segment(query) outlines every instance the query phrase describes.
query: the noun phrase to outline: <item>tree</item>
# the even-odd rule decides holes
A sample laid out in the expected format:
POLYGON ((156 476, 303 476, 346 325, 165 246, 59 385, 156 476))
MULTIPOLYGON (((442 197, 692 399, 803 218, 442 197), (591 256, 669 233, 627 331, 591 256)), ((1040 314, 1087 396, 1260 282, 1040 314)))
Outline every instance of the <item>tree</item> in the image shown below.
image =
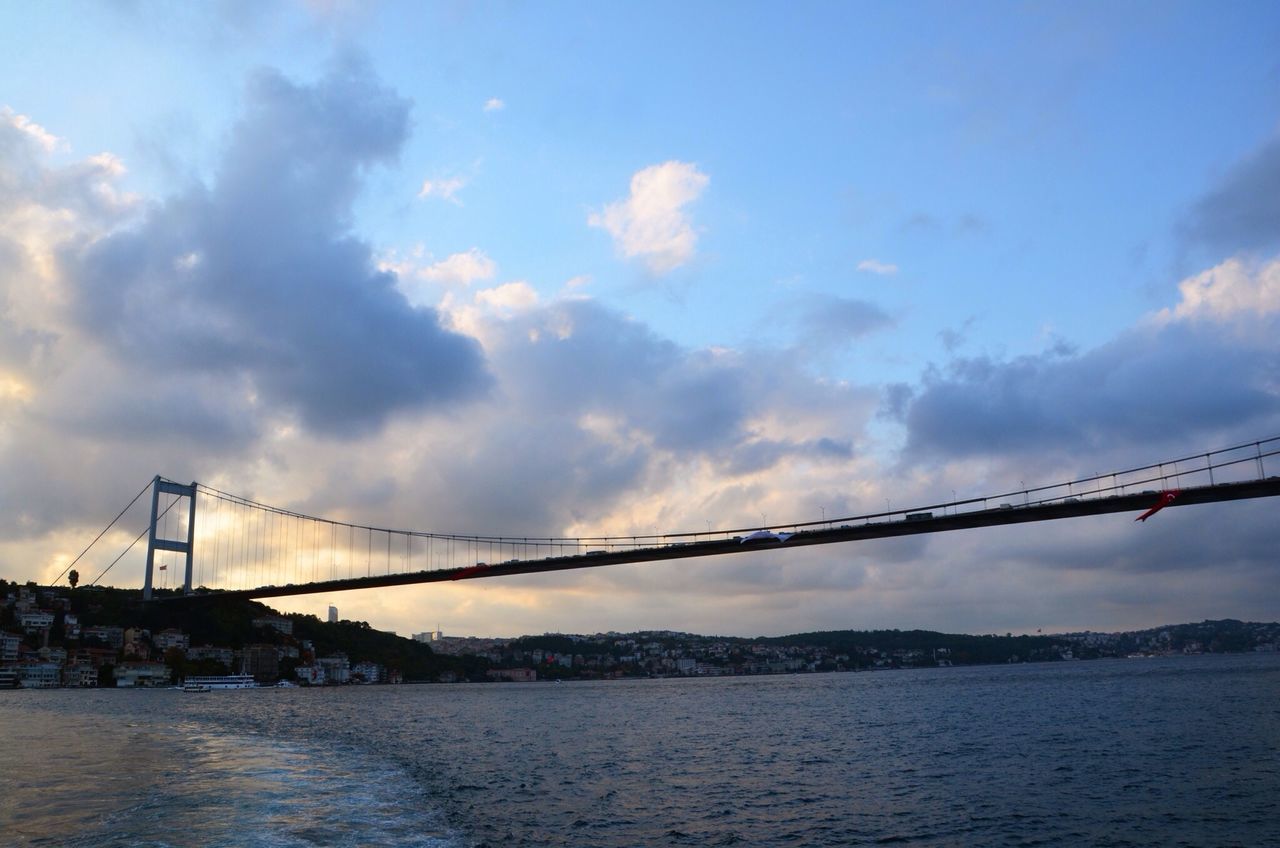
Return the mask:
POLYGON ((75 588, 79 581, 79 575, 77 570, 73 569, 68 573, 68 578, 71 588, 75 588))

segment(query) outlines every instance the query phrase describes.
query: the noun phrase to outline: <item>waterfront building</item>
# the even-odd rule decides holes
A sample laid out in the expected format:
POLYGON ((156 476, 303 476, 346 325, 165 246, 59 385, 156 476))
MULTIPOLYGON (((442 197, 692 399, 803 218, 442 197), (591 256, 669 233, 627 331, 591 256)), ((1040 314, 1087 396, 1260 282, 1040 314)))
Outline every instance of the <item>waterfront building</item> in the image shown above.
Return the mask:
POLYGON ((351 674, 352 678, 358 678, 369 684, 375 684, 381 682, 383 677, 383 668, 379 664, 368 661, 356 664, 351 670, 351 674))
POLYGON ((164 663, 146 662, 125 662, 115 667, 114 674, 117 687, 146 687, 169 686, 171 682, 170 670, 164 663))
POLYGON ((98 671, 91 663, 81 662, 77 663, 65 666, 63 672, 63 685, 72 688, 93 688, 98 686, 98 671))
POLYGON ((326 657, 316 658, 315 665, 323 669, 326 684, 345 684, 350 682, 350 675, 349 658, 344 654, 339 653, 326 657))
POLYGON ((51 662, 29 662, 18 665, 18 682, 21 687, 31 689, 60 688, 62 680, 62 668, 59 663, 51 662))
POLYGON ((325 684, 326 680, 323 667, 319 665, 309 665, 307 666, 300 666, 295 669, 295 678, 300 682, 313 686, 320 686, 325 684))
POLYGON ((260 683, 274 682, 279 676, 279 654, 275 646, 267 644, 256 644, 247 646, 241 652, 241 666, 243 673, 250 674, 260 683))
POLYGON ((536 670, 531 668, 505 668, 487 670, 486 674, 490 679, 502 681, 517 682, 535 682, 537 678, 536 670))
POLYGON ((19 647, 21 643, 21 637, 17 634, 5 632, 0 632, 0 661, 7 662, 13 662, 18 659, 19 647))

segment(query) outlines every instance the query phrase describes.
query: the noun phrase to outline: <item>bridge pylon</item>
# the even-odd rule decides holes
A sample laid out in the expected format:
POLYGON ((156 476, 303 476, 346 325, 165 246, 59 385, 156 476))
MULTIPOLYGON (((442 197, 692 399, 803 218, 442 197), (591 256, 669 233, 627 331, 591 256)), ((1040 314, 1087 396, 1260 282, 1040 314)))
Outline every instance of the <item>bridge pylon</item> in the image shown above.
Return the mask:
POLYGON ((153 575, 156 550, 172 551, 185 554, 184 594, 192 595, 193 559, 197 482, 185 485, 166 480, 157 475, 153 481, 153 487, 143 596, 143 600, 152 600, 153 575), (161 492, 188 498, 188 510, 185 540, 160 538, 157 531, 159 518, 159 500, 161 492))

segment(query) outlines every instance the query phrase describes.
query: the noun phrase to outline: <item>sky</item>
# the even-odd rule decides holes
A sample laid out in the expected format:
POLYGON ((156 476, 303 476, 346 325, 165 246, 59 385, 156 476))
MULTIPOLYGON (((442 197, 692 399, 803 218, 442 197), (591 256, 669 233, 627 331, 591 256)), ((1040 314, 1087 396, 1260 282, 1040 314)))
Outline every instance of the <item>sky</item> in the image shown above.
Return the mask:
MULTIPOLYGON (((226 2, 120 2, 0 4, 0 577, 51 582, 153 475, 203 484, 313 516, 422 531, 540 536, 630 534, 808 521, 1015 490, 1280 436, 1280 9, 1273 2, 692 4, 226 2)), ((651 629, 748 636, 830 629, 917 628, 974 633, 1131 629, 1207 618, 1280 619, 1280 521, 1270 500, 1169 509, 1141 525, 1122 515, 778 552, 274 600, 277 608, 367 621, 377 629, 484 636, 651 629)), ((142 526, 116 529, 77 568, 96 575, 142 526)), ((109 585, 142 585, 136 556, 103 579, 109 585)))

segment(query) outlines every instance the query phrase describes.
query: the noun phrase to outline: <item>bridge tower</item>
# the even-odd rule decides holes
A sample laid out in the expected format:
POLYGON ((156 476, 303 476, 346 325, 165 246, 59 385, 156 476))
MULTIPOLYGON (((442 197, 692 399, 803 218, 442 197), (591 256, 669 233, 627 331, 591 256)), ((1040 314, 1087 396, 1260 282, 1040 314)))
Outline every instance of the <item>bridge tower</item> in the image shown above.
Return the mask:
POLYGON ((197 483, 193 482, 188 486, 165 480, 158 475, 154 478, 151 506, 151 514, 143 596, 143 600, 151 600, 152 596, 154 562, 156 550, 172 551, 185 554, 184 594, 192 594, 193 557, 197 483), (159 497, 162 492, 188 498, 188 511, 185 541, 180 540, 157 538, 159 497))

